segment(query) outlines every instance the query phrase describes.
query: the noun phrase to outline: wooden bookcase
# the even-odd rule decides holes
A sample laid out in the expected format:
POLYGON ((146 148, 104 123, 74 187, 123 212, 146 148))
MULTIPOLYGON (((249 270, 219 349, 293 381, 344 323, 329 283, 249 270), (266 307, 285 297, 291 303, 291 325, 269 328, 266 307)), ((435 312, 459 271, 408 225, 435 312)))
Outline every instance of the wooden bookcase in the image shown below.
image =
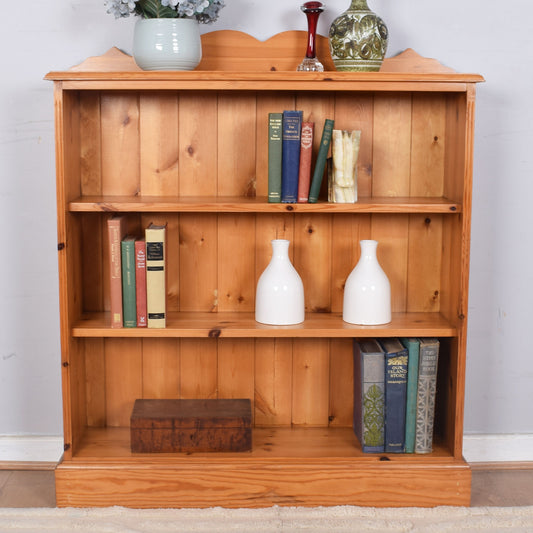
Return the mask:
MULTIPOLYGON (((56 471, 57 506, 195 507, 199 506, 338 505, 406 506, 469 505, 471 473, 462 453, 475 84, 483 79, 477 74, 459 74, 410 50, 385 62, 380 73, 343 73, 329 70, 323 73, 294 72, 305 48, 305 32, 284 32, 263 43, 239 32, 224 31, 203 35, 204 60, 194 72, 142 72, 129 57, 114 49, 67 71, 49 73, 46 78, 54 81, 56 132, 58 226, 65 454, 56 471), (427 455, 363 454, 352 432, 352 338, 376 336, 435 336, 441 340, 434 452, 427 455), (267 204, 267 113, 296 107, 317 123, 319 137, 325 117, 334 118, 336 129, 362 129, 358 204, 267 204), (217 398, 251 398, 254 418, 253 452, 240 454, 131 454, 129 439, 129 417, 136 398, 217 398), (151 222, 167 223, 168 327, 163 330, 110 328, 106 220, 115 212, 128 213, 130 229, 139 232, 151 222), (254 320, 255 285, 270 257, 270 239, 289 238, 292 261, 304 281, 307 315, 302 325, 279 327, 259 325, 254 320), (343 283, 357 261, 362 237, 379 240, 378 257, 392 284, 393 321, 386 326, 359 327, 342 322, 343 283)), ((327 40, 320 38, 319 53, 326 59, 327 40)))

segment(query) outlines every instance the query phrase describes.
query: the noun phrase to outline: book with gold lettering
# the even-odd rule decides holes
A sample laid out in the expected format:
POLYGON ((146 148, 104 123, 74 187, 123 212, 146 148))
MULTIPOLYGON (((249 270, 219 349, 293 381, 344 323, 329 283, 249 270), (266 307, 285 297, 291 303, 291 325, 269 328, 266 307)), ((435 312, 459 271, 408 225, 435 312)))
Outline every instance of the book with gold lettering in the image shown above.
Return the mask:
POLYGON ((135 244, 135 259, 136 293, 136 301, 137 323, 137 327, 147 327, 146 287, 146 248, 145 237, 136 239, 135 244))
POLYGON ((135 270, 135 237, 131 235, 127 235, 121 242, 122 280, 122 296, 123 318, 123 327, 136 327, 136 293, 135 270))
POLYGON ((432 450, 435 407, 436 388, 439 351, 439 343, 438 339, 430 338, 420 338, 419 366, 418 375, 416 428, 415 443, 415 453, 430 453, 432 450))
POLYGON ((282 113, 273 113, 269 113, 268 134, 268 202, 273 203, 279 203, 281 199, 282 167, 282 113))
POLYGON ((385 452, 394 453, 403 453, 405 446, 405 424, 407 389, 408 361, 408 352, 398 338, 384 338, 379 340, 385 354, 385 452))
POLYGON ((302 115, 302 111, 296 110, 287 110, 283 112, 282 127, 282 167, 281 202, 286 203, 296 203, 298 195, 298 186, 301 136, 302 115))
POLYGON ((152 223, 145 231, 146 251, 146 268, 147 302, 148 328, 166 328, 166 271, 165 264, 166 254, 165 243, 166 225, 156 225, 152 223))
POLYGON ((405 453, 414 453, 416 422, 416 407, 418 379, 419 347, 420 343, 418 339, 414 338, 401 338, 402 344, 408 349, 408 365, 407 388, 406 411, 405 434, 405 453))

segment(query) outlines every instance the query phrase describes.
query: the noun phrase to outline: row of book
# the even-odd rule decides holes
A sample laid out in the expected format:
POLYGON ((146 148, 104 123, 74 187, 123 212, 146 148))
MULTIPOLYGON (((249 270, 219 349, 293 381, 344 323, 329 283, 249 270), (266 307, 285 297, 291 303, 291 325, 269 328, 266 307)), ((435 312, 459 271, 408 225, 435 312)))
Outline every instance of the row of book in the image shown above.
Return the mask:
POLYGON ((334 125, 334 120, 326 119, 323 128, 320 145, 312 174, 312 160, 315 126, 313 122, 303 120, 303 112, 299 110, 287 110, 282 113, 269 113, 268 150, 268 201, 272 203, 316 203, 318 198, 321 187, 334 125))
POLYGON ((361 444, 363 452, 370 453, 386 452, 391 453, 428 453, 432 452, 438 360, 440 343, 438 339, 430 338, 386 338, 376 339, 354 340, 354 431, 361 444))
POLYGON ((108 220, 110 287, 111 328, 134 327, 165 328, 166 324, 165 235, 167 226, 151 224, 145 230, 143 235, 127 235, 127 220, 125 215, 116 215, 108 220))

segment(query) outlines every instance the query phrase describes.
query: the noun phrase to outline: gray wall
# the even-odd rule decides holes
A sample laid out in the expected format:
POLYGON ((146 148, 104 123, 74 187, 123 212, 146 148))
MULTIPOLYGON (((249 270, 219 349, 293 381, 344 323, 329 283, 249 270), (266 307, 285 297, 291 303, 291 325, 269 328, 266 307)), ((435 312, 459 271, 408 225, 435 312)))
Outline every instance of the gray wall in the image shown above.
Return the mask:
MULTIPOLYGON (((385 19, 390 31, 389 57, 411 46, 421 55, 435 58, 459 71, 483 73, 487 82, 478 86, 472 241, 470 305, 465 432, 470 433, 533 433, 533 419, 529 416, 533 382, 530 360, 533 351, 527 337, 532 291, 532 160, 533 113, 531 109, 533 38, 524 23, 533 13, 533 5, 525 0, 504 4, 483 0, 437 2, 369 0, 369 5, 385 19)), ((0 84, 0 210, 3 229, 2 259, 0 266, 0 435, 58 435, 62 432, 55 220, 55 188, 52 83, 41 80, 48 71, 65 69, 115 45, 130 53, 134 19, 116 20, 105 12, 103 0, 35 1, 8 19, 0 36, 3 80, 0 84)), ((228 0, 218 23, 201 30, 230 29, 245 31, 261 39, 289 29, 306 29, 305 18, 299 11, 300 0, 228 0)), ((331 20, 347 8, 350 0, 329 0, 318 31, 326 35, 331 20)))

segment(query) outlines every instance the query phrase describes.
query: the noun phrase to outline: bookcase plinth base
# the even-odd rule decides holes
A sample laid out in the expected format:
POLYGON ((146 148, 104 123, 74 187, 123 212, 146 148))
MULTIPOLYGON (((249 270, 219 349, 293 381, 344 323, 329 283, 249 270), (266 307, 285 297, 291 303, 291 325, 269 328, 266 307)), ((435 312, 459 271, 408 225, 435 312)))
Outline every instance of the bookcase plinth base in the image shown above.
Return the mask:
POLYGON ((470 506, 471 473, 467 463, 460 462, 419 466, 413 465, 362 465, 352 461, 335 461, 330 463, 326 460, 304 461, 225 463, 221 460, 208 464, 196 462, 187 465, 166 463, 136 465, 115 463, 95 465, 66 462, 59 466, 56 472, 56 498, 58 507, 100 507, 115 505, 137 508, 202 508, 214 506, 233 508, 267 507, 272 505, 295 506, 321 506, 348 505, 382 507, 429 507, 443 505, 470 506))

